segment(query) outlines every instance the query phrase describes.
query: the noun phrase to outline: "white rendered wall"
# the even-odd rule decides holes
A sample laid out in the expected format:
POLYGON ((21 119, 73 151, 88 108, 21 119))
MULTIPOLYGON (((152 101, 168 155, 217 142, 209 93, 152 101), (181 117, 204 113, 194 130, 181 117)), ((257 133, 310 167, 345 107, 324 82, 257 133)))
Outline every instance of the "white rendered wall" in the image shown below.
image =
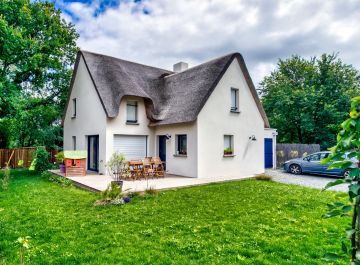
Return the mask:
POLYGON ((106 115, 95 88, 86 67, 82 57, 79 62, 77 73, 74 81, 73 88, 71 92, 69 104, 66 113, 64 121, 64 150, 73 150, 72 136, 76 136, 76 150, 87 150, 87 135, 99 135, 99 173, 105 174, 105 167, 104 167, 106 159, 105 155, 106 151, 106 134, 106 115), (73 110, 72 99, 76 98, 76 104, 77 108, 76 113, 76 118, 72 118, 73 110))
POLYGON ((148 127, 149 121, 146 115, 145 105, 143 98, 137 97, 132 97, 126 96, 122 98, 119 109, 119 115, 115 118, 107 118, 106 141, 106 160, 109 160, 113 153, 113 140, 114 134, 131 135, 140 135, 147 136, 147 156, 155 156, 154 145, 154 128, 148 127), (127 106, 127 101, 137 101, 137 116, 138 124, 126 124, 127 106))
POLYGON ((166 169, 167 173, 177 175, 189 177, 197 177, 197 154, 198 156, 197 147, 197 122, 191 123, 160 126, 156 127, 155 134, 155 145, 156 155, 158 155, 158 136, 168 134, 172 136, 166 143, 166 169), (187 156, 176 156, 176 136, 181 134, 187 134, 187 156))
POLYGON ((197 119, 198 129, 198 177, 203 178, 225 176, 249 176, 265 172, 264 171, 264 122, 254 100, 238 63, 236 59, 234 59, 201 111, 197 119), (234 143, 234 157, 223 157, 224 143, 224 135, 233 135, 234 143), (239 107, 240 113, 230 113, 231 101, 231 87, 239 89, 239 107), (256 141, 248 140, 253 134, 256 137, 256 141))

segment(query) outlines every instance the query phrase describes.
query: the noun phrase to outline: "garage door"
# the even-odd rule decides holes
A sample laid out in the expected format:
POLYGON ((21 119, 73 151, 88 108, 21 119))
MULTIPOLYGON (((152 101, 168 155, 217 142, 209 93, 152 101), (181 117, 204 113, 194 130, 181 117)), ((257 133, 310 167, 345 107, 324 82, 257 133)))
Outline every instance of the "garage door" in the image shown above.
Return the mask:
POLYGON ((147 156, 147 136, 133 135, 114 135, 114 139, 113 146, 114 152, 118 152, 124 154, 126 160, 141 159, 142 159, 147 156))
POLYGON ((265 138, 264 141, 264 148, 265 154, 264 152, 265 164, 265 168, 272 168, 273 166, 273 140, 270 138, 265 138))

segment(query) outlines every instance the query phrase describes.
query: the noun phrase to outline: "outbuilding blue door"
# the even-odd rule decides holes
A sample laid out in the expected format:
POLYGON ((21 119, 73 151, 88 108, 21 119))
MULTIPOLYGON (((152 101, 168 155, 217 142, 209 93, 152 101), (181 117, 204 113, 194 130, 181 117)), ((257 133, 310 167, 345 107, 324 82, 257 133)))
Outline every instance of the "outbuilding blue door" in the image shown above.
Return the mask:
POLYGON ((265 168, 272 168, 273 166, 273 139, 271 138, 265 138, 264 141, 264 149, 265 155, 264 153, 265 163, 265 168))

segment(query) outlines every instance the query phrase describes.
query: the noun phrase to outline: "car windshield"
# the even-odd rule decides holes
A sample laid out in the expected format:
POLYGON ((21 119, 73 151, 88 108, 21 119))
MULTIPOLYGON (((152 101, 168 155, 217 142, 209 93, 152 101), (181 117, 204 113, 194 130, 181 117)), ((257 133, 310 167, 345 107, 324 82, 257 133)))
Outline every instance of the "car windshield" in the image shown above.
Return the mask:
POLYGON ((321 161, 323 159, 327 158, 329 154, 330 153, 317 153, 310 155, 304 158, 304 160, 313 161, 321 161))

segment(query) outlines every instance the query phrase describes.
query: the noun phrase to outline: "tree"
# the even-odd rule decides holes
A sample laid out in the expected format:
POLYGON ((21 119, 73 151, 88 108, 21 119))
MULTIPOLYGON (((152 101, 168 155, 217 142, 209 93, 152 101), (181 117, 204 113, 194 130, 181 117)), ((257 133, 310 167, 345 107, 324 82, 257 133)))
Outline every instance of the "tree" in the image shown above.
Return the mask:
POLYGON ((62 19, 60 10, 55 8, 53 3, 47 2, 24 0, 0 0, 0 127, 5 130, 0 133, 7 138, 0 141, 0 146, 27 146, 37 144, 58 145, 58 139, 50 139, 51 131, 59 132, 59 123, 67 96, 72 71, 71 67, 74 62, 77 50, 76 41, 78 37, 73 25, 62 19))
POLYGON ((320 144, 322 148, 327 148, 336 144, 336 134, 339 128, 341 121, 345 119, 351 98, 360 94, 360 76, 358 71, 351 66, 345 64, 335 55, 324 54, 319 58, 315 57, 307 60, 297 55, 285 60, 279 60, 276 71, 274 71, 260 83, 260 93, 263 105, 269 119, 271 126, 278 129, 279 134, 278 141, 285 143, 315 143, 320 144))
MULTIPOLYGON (((331 150, 332 152, 327 159, 323 160, 321 163, 327 163, 332 162, 329 168, 340 168, 343 170, 347 170, 352 167, 349 171, 349 174, 343 179, 339 179, 333 182, 328 183, 325 189, 337 185, 344 183, 348 183, 348 195, 352 205, 347 205, 341 202, 336 202, 328 207, 332 210, 324 217, 343 216, 348 216, 348 213, 352 211, 352 219, 351 228, 346 231, 347 238, 350 239, 351 248, 349 250, 343 241, 342 248, 346 253, 350 251, 351 257, 351 264, 360 264, 360 170, 359 166, 360 156, 360 96, 351 99, 351 108, 349 116, 341 125, 341 129, 337 136, 337 143, 331 150), (356 167, 352 166, 356 162, 356 167)), ((336 255, 332 255, 332 257, 336 257, 336 255)))

